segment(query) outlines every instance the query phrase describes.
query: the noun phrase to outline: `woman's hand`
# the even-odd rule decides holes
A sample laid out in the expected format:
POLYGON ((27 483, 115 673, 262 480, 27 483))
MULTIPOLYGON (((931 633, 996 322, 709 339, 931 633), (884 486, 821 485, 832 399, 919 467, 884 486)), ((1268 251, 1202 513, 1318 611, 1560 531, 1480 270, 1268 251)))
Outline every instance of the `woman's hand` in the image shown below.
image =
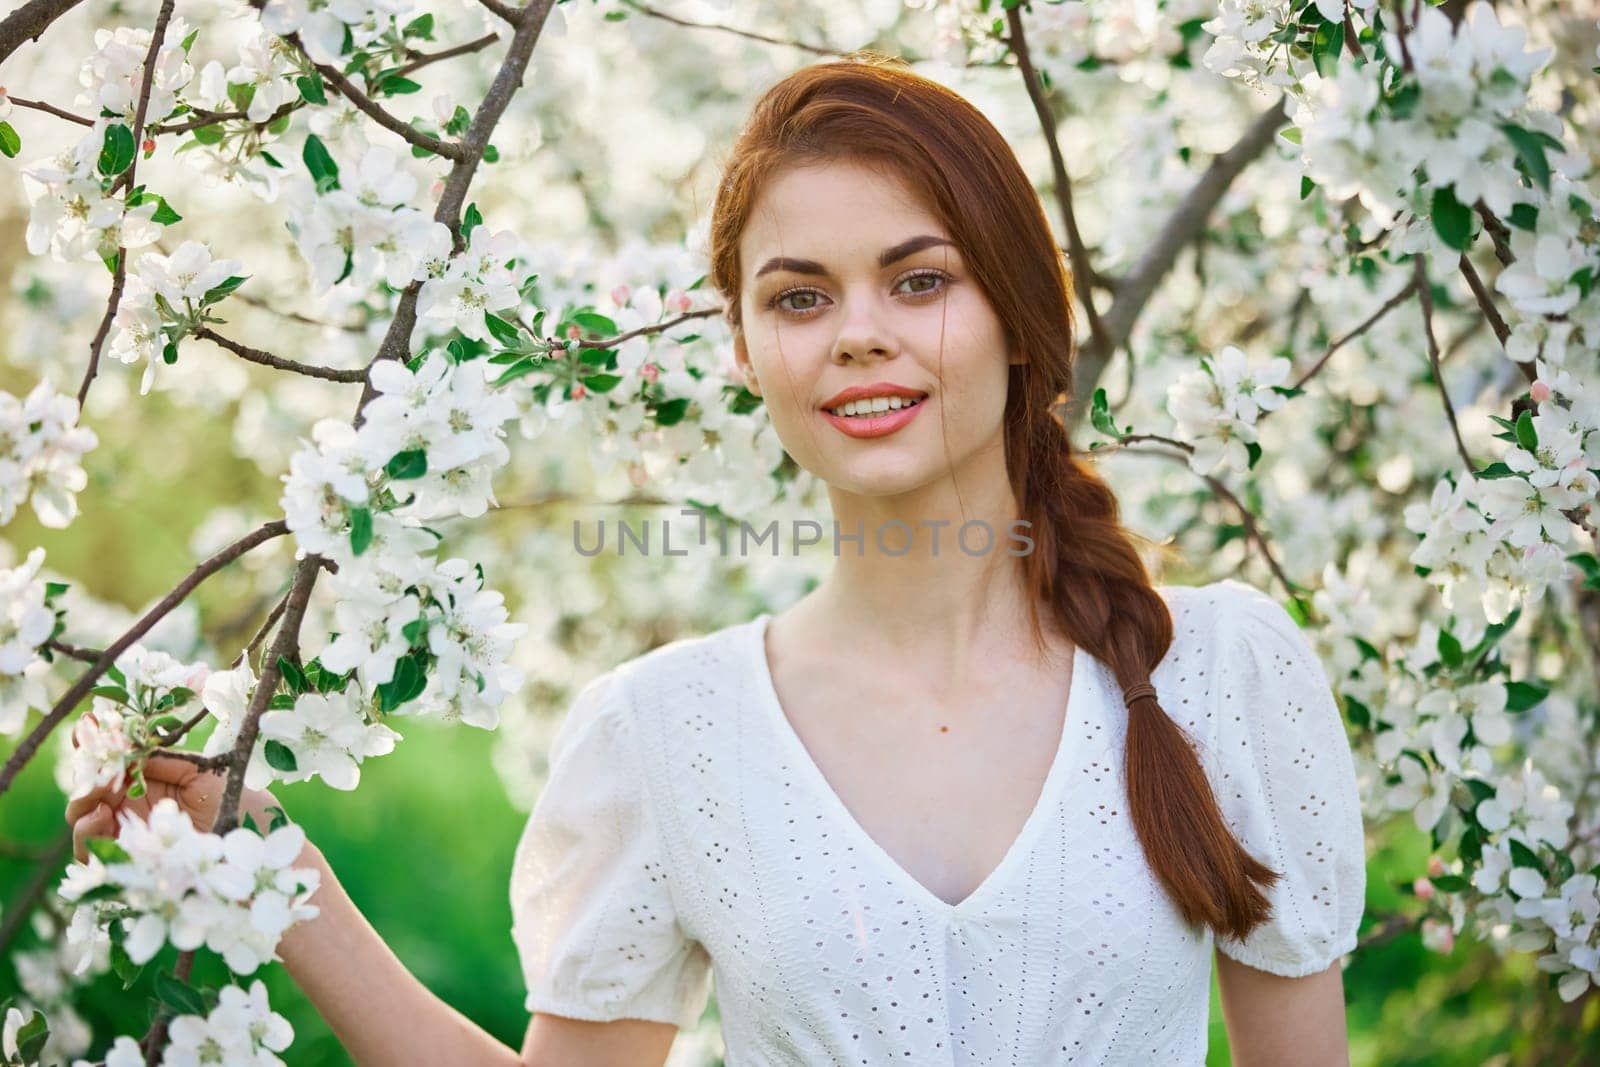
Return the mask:
MULTIPOLYGON (((147 821, 154 805, 165 797, 173 798, 198 830, 209 831, 216 821, 226 782, 223 772, 202 770, 191 762, 157 753, 150 756, 144 767, 145 793, 137 798, 127 796, 128 781, 116 790, 103 785, 67 803, 66 820, 73 828, 73 854, 81 862, 87 859, 86 842, 91 837, 115 838, 119 828, 118 814, 127 811, 147 821)), ((270 823, 269 807, 280 806, 270 792, 245 788, 239 806, 239 823, 248 812, 262 832, 266 833, 270 823)))

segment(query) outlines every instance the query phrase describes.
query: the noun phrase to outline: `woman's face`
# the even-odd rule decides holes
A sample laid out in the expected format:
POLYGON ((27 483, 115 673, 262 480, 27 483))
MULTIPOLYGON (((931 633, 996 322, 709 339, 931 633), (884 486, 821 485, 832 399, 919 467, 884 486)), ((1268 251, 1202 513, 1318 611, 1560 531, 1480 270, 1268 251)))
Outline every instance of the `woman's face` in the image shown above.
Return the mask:
POLYGON ((1005 330, 945 227, 902 179, 861 163, 835 162, 782 169, 764 186, 741 239, 741 328, 735 332, 735 357, 750 391, 762 397, 776 432, 794 461, 836 489, 871 496, 912 492, 984 458, 1003 474, 1002 424, 1008 385, 1008 363, 1021 360, 1007 349, 1005 330), (879 436, 859 436, 827 410, 842 389, 888 383, 926 395, 905 422, 879 436))

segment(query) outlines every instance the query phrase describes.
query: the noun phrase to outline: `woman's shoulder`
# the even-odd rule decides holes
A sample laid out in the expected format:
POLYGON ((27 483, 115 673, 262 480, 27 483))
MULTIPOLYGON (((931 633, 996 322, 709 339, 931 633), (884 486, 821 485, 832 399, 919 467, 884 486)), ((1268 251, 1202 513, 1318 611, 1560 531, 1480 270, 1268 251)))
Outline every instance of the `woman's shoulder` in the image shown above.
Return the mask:
POLYGON ((751 642, 764 615, 727 625, 712 631, 681 636, 656 646, 620 663, 609 672, 623 683, 637 704, 643 706, 688 699, 700 704, 713 703, 720 697, 731 699, 743 679, 751 642))

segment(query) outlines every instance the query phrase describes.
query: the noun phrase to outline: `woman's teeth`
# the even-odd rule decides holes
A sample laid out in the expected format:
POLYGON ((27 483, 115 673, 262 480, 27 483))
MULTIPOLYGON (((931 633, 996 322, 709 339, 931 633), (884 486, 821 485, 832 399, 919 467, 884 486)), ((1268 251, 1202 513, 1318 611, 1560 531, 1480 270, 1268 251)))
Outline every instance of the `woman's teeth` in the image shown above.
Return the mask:
POLYGON ((859 417, 876 415, 885 412, 913 406, 921 402, 921 398, 914 399, 901 397, 881 397, 868 400, 851 401, 835 409, 825 409, 831 414, 844 417, 859 417))

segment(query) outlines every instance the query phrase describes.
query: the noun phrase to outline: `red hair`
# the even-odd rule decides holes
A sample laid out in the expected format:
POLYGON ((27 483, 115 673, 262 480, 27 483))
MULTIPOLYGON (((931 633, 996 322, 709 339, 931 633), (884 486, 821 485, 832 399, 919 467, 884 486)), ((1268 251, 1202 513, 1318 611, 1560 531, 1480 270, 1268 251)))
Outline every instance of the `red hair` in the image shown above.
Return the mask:
MULTIPOLYGON (((1004 139, 980 111, 956 92, 910 71, 901 61, 868 51, 799 69, 761 96, 727 159, 709 227, 710 281, 725 298, 729 325, 741 330, 739 242, 763 183, 780 168, 845 160, 889 168, 920 194, 951 235, 1024 361, 1011 366, 1003 421, 1007 473, 1035 548, 1021 558, 1026 583, 1069 639, 1109 667, 1124 692, 1147 682, 1173 641, 1172 618, 1135 545, 1150 542, 1121 526, 1117 500, 1102 477, 1077 457, 1056 406, 1070 394, 1076 350, 1069 270, 1035 190, 1004 139)), ((1146 687, 1129 706, 1124 769, 1131 820, 1150 868, 1186 921, 1241 940, 1271 913, 1266 893, 1280 875, 1250 855, 1229 831, 1191 741, 1146 687)), ((1045 650, 1038 602, 1029 606, 1034 642, 1045 650)))

